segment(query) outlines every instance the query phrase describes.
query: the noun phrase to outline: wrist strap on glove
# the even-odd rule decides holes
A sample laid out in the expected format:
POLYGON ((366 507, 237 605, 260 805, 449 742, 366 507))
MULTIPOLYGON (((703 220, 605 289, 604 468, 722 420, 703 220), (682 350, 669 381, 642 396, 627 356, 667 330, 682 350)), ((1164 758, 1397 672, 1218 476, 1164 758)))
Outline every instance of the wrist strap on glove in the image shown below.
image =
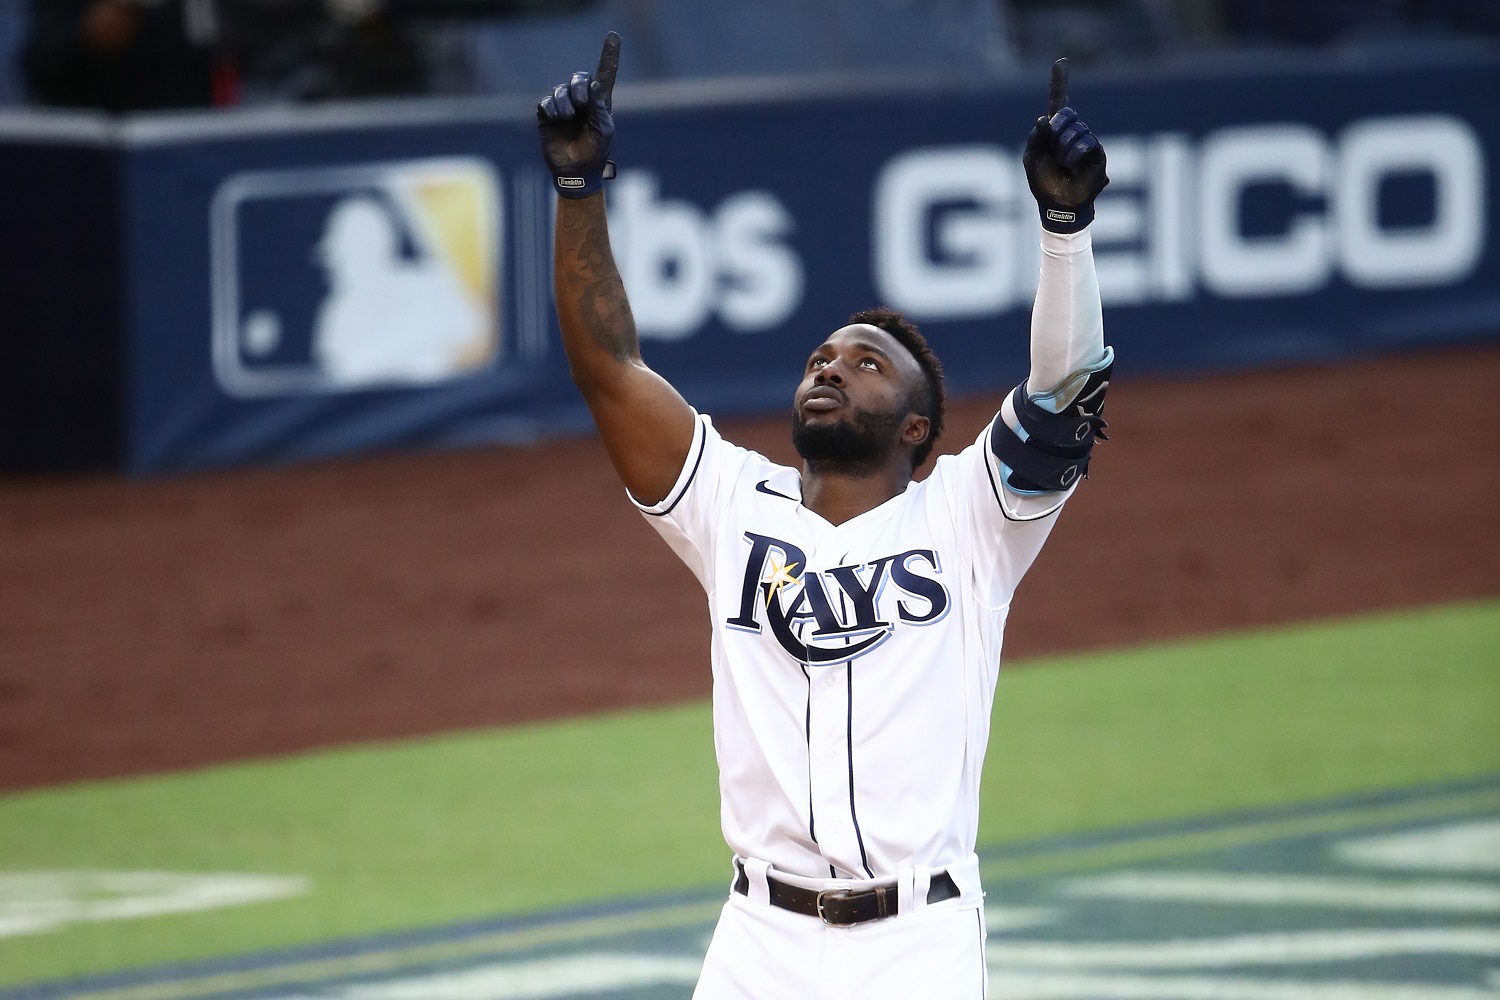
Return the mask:
POLYGON ((583 198, 603 189, 603 180, 615 179, 616 173, 616 164, 610 160, 606 160, 600 169, 586 174, 563 174, 554 176, 554 186, 559 196, 574 199, 583 198))
POLYGON ((1042 228, 1052 232, 1062 234, 1070 234, 1077 233, 1091 224, 1095 217, 1095 210, 1093 200, 1079 206, 1064 206, 1039 200, 1038 205, 1042 228))

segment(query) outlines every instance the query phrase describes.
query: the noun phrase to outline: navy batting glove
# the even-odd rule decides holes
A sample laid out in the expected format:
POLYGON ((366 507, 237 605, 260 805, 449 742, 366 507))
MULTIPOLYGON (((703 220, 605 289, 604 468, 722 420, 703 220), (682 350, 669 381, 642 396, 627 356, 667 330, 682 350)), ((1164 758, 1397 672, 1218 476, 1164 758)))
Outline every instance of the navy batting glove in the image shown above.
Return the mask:
POLYGON ((1048 115, 1039 118, 1028 137, 1022 157, 1029 186, 1038 204, 1042 226, 1052 232, 1075 234, 1094 220, 1094 200, 1108 183, 1105 154, 1102 145, 1072 108, 1067 106, 1067 59, 1060 59, 1053 66, 1048 115))
POLYGON ((609 32, 605 38, 597 73, 575 72, 568 83, 559 85, 537 107, 538 127, 544 159, 553 175, 555 188, 561 197, 582 198, 602 189, 603 181, 615 176, 615 165, 608 158, 615 132, 612 110, 612 92, 619 64, 620 38, 615 32, 609 32))

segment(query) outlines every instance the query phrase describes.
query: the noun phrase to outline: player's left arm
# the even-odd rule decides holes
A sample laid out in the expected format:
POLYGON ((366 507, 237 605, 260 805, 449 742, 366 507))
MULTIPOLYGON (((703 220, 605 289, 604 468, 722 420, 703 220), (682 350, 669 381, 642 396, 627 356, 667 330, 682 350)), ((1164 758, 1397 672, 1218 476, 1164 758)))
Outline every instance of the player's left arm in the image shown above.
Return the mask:
POLYGON ((1001 478, 1010 496, 1009 513, 1029 517, 1051 512, 1087 470, 1094 440, 1105 437, 1101 411, 1114 359, 1113 350, 1104 345, 1101 301, 1091 245, 1094 201, 1107 183, 1105 149, 1067 101, 1067 61, 1061 58, 1053 67, 1047 116, 1039 118, 1028 138, 1022 160, 1041 216, 1042 263, 1031 327, 1031 370, 1028 378, 1005 400, 991 436, 991 449, 1001 465, 1001 478))

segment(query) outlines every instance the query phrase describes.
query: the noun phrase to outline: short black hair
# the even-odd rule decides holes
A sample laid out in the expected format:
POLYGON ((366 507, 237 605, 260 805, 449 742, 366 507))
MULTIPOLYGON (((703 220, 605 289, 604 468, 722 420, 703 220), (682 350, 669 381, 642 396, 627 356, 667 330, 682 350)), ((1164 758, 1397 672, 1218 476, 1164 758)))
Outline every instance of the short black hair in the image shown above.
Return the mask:
POLYGON ((943 428, 946 397, 942 364, 933 352, 917 326, 906 319, 901 312, 882 306, 859 311, 849 318, 849 324, 867 324, 885 331, 906 348, 920 366, 924 379, 914 390, 909 404, 912 410, 929 419, 929 435, 913 452, 913 469, 919 468, 930 454, 943 428))

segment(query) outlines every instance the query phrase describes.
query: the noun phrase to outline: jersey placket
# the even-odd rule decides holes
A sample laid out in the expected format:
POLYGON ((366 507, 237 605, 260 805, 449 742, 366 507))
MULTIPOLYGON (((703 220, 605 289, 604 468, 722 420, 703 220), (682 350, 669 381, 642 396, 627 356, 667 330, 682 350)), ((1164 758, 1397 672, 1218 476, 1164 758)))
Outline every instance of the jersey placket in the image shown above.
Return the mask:
POLYGON ((814 824, 820 851, 835 870, 829 874, 844 877, 867 877, 860 840, 856 809, 851 793, 851 762, 849 737, 851 713, 849 690, 852 664, 845 662, 810 669, 808 751, 809 777, 814 824))
MULTIPOLYGON (((814 829, 821 853, 829 861, 832 877, 873 878, 864 848, 854 787, 857 763, 852 754, 851 737, 855 719, 854 660, 809 668, 808 727, 809 778, 814 829)), ((842 617, 849 614, 841 595, 835 612, 842 617)))

